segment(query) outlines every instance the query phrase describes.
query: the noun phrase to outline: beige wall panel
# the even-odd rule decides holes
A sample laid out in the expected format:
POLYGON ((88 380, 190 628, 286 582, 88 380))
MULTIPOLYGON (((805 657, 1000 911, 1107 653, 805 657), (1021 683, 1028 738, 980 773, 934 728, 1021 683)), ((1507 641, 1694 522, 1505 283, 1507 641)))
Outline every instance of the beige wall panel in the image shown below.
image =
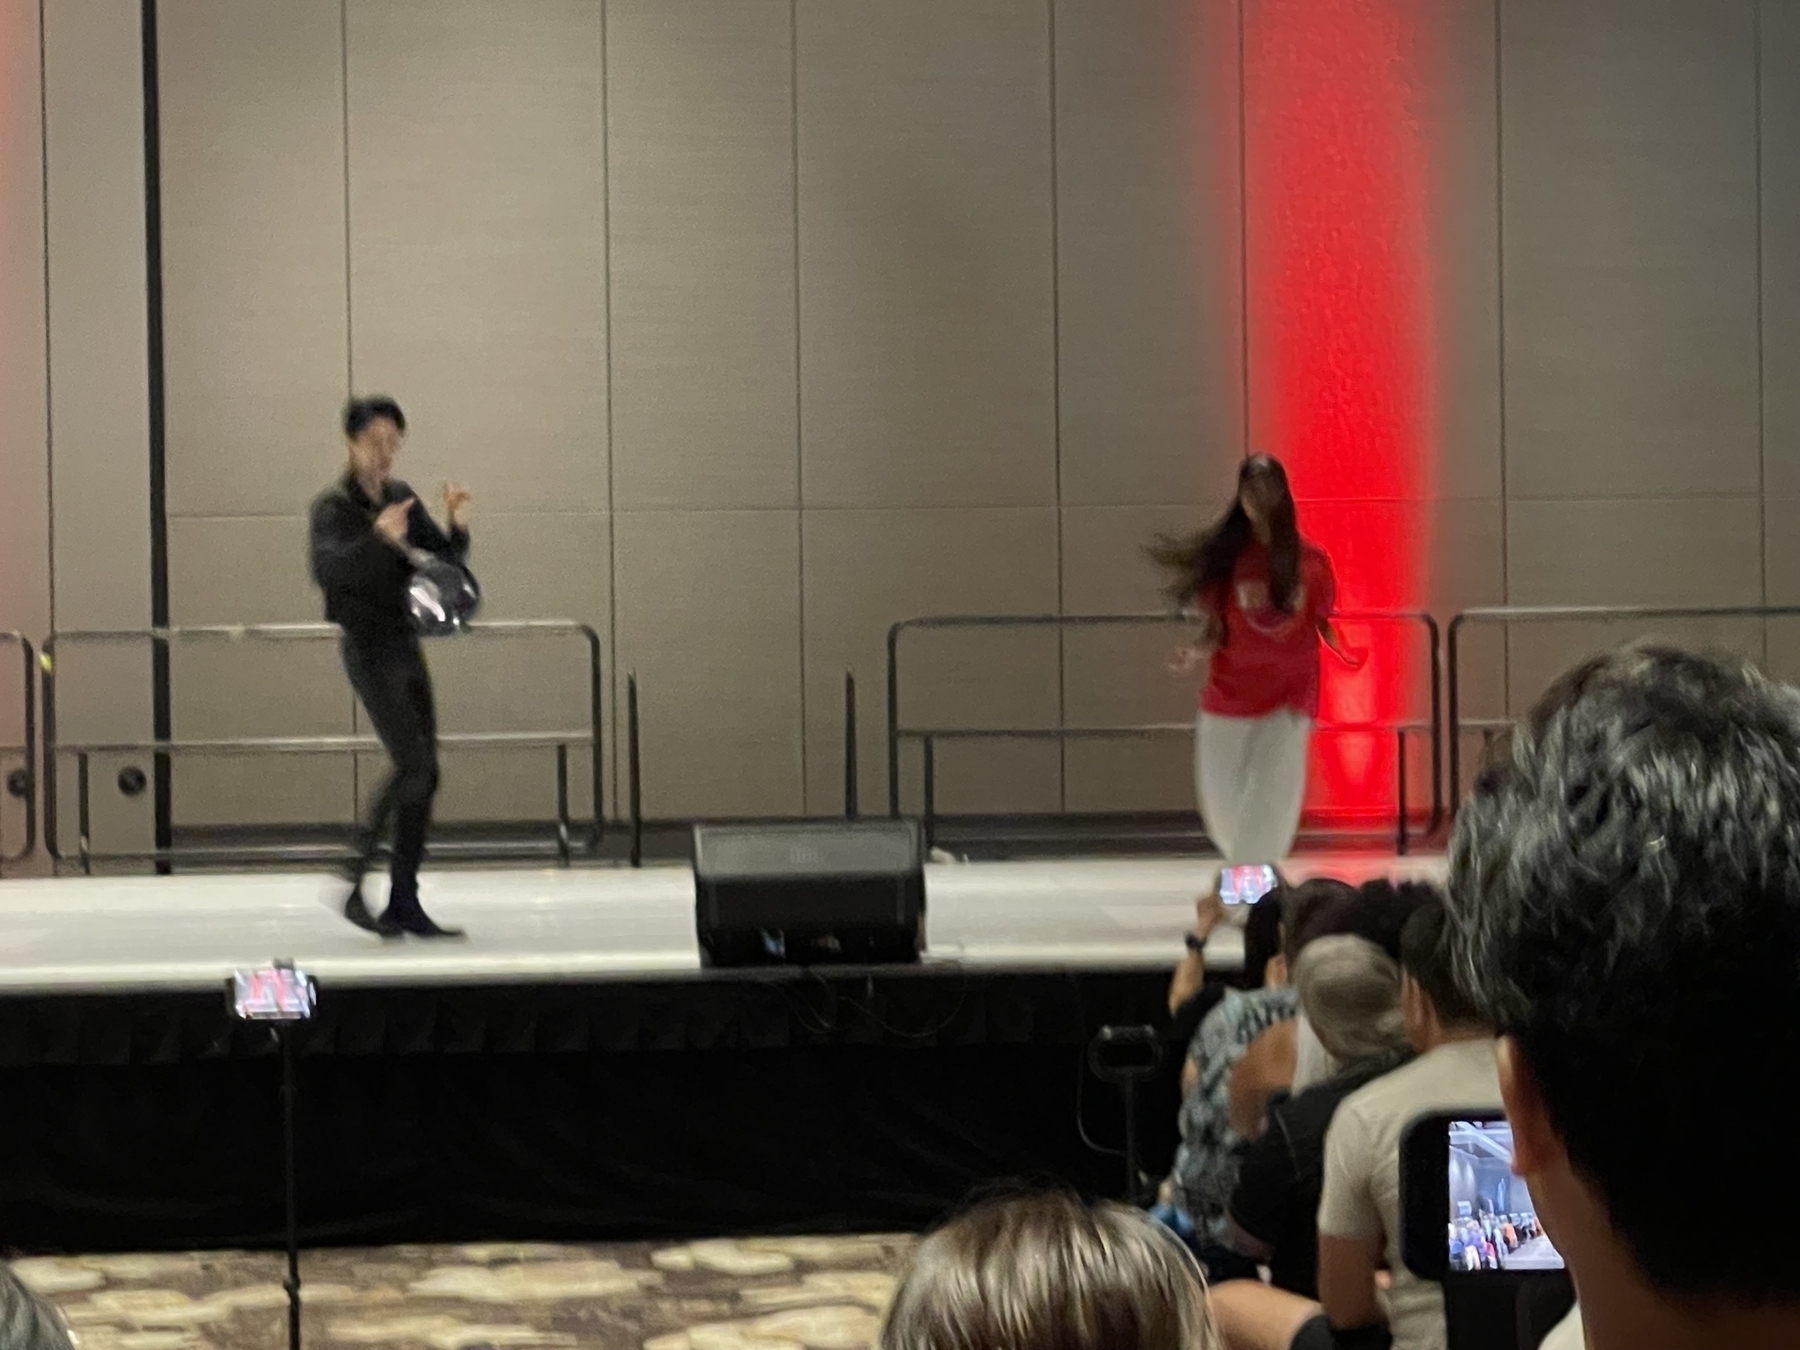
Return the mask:
POLYGON ((1605 0, 1573 6, 1562 0, 1508 0, 1503 12, 1505 277, 1508 491, 1519 496, 1712 495, 1758 491, 1757 183, 1753 0, 1605 0))
POLYGON ((141 50, 136 0, 69 0, 46 8, 45 29, 49 330, 56 621, 58 628, 144 625, 149 619, 149 553, 147 363, 141 50))
MULTIPOLYGON (((1760 604, 1763 572, 1761 506, 1757 498, 1674 498, 1613 501, 1512 502, 1509 509, 1509 563, 1513 604, 1724 606, 1760 604)), ((1638 636, 1652 636, 1695 646, 1720 646, 1762 656, 1762 626, 1754 620, 1652 620, 1609 624, 1515 624, 1511 631, 1509 695, 1514 714, 1527 709, 1555 675, 1583 656, 1638 636)))
MULTIPOLYGON (((351 734, 351 700, 332 643, 285 650, 259 644, 214 651, 210 648, 180 651, 171 658, 171 696, 174 734, 183 739, 351 734)), ((173 771, 171 805, 175 826, 348 822, 354 804, 354 776, 351 756, 336 753, 313 755, 230 754, 177 757, 173 771)))
MULTIPOLYGON (((0 272, 0 629, 22 630, 33 643, 49 629, 49 520, 44 288, 43 177, 38 12, 36 0, 5 0, 0 5, 0 236, 12 265, 0 272)), ((0 644, 0 746, 22 744, 23 668, 15 650, 0 644)), ((0 792, 0 853, 18 852, 24 845, 24 803, 0 792)), ((0 749, 0 780, 22 764, 22 757, 0 749)), ((41 866, 41 856, 7 872, 41 866)))
POLYGON ((1062 499, 1065 504, 1192 502, 1207 499, 1228 481, 1243 450, 1238 159, 1238 46, 1235 12, 1223 4, 1170 0, 1056 0, 1056 100, 1062 499))
POLYGON ((1224 510, 1228 499, 1221 494, 1221 487, 1229 491, 1230 476, 1213 484, 1212 499, 1195 506, 1069 506, 1063 510, 1061 585, 1065 614, 1137 613, 1172 609, 1172 603, 1164 592, 1167 576, 1146 557, 1145 548, 1158 535, 1184 535, 1213 522, 1224 510))
MULTIPOLYGON (((1444 716, 1448 718, 1448 624, 1458 612, 1472 608, 1505 605, 1505 544, 1503 503, 1497 499, 1442 499, 1435 503, 1428 583, 1429 607, 1444 627, 1444 716)), ((1506 684, 1507 677, 1506 632, 1501 625, 1469 624, 1459 636, 1461 720, 1503 719, 1507 713, 1506 684)), ((1472 778, 1481 743, 1478 731, 1464 737, 1465 786, 1472 778)), ((1423 801, 1429 760, 1418 763, 1419 775, 1414 780, 1423 801)))
MULTIPOLYGON (((1072 725, 1114 725, 1192 722, 1196 703, 1195 682, 1172 677, 1165 668, 1166 656, 1193 630, 1173 621, 1163 625, 1067 629, 1063 645, 1063 683, 1067 722, 1072 725)), ((1162 576, 1143 556, 1142 547, 1156 533, 1189 531, 1212 511, 1177 507, 1071 507, 1063 511, 1063 581, 1066 613, 1152 613, 1172 608, 1161 592, 1162 576)), ((1065 794, 1069 811, 1190 810, 1194 805, 1191 739, 1175 732, 1129 738, 1069 741, 1065 756, 1065 794)))
POLYGON ((847 507, 1050 505, 1055 496, 1050 67, 1047 14, 1042 0, 799 0, 797 28, 803 491, 808 506, 847 507))
POLYGON ((180 0, 159 10, 168 510, 171 515, 296 514, 342 457, 336 419, 348 385, 341 0, 283 0, 277 4, 245 4, 238 0, 180 0))
MULTIPOLYGON (((143 626, 150 618, 147 372, 142 91, 139 9, 134 0, 69 0, 44 7, 45 116, 51 444, 52 448, 54 623, 59 629, 143 626)), ((94 655, 68 680, 62 738, 142 738, 150 732, 150 663, 147 649, 94 655)), ((110 785, 117 766, 96 764, 94 822, 96 843, 107 848, 143 847, 152 839, 150 794, 125 800, 110 785)), ((67 793, 63 843, 74 848, 73 795, 67 793)), ((73 784, 73 762, 64 777, 73 784)))
POLYGON ((1511 711, 1515 717, 1524 715, 1556 678, 1582 659, 1632 641, 1664 642, 1696 650, 1718 650, 1738 653, 1760 663, 1765 657, 1763 623, 1755 619, 1724 619, 1702 620, 1667 619, 1609 623, 1514 624, 1509 643, 1511 711))
POLYGON ((612 0, 607 13, 608 123, 610 190, 614 492, 621 509, 798 506, 798 449, 791 8, 787 0, 612 0))
POLYGON ((1495 0, 1467 0, 1437 6, 1435 38, 1442 43, 1438 76, 1426 85, 1438 102, 1424 113, 1436 191, 1431 210, 1434 391, 1435 494, 1445 498, 1492 498, 1502 493, 1500 380, 1499 217, 1495 18, 1495 0))
POLYGON ((606 400, 602 5, 590 0, 357 0, 348 9, 349 194, 353 378, 358 391, 385 390, 407 409, 415 449, 400 468, 434 491, 442 476, 466 479, 486 510, 592 510, 606 507, 606 400))
POLYGON ((1506 569, 1505 506, 1499 498, 1473 499, 1441 498, 1432 503, 1425 583, 1427 607, 1446 621, 1458 610, 1479 606, 1496 606, 1506 603, 1506 569))
POLYGON ((1770 619, 1766 624, 1763 668, 1774 677, 1791 684, 1800 684, 1800 619, 1784 619, 1770 619))
POLYGON ((1761 602, 1763 566, 1759 501, 1755 497, 1570 501, 1512 501, 1508 516, 1509 598, 1514 605, 1753 605, 1761 602))
MULTIPOLYGON (((350 692, 342 674, 335 641, 207 640, 179 641, 171 651, 171 708, 174 735, 186 739, 349 734, 353 730, 350 692)), ((320 604, 306 572, 306 522, 300 517, 177 518, 169 524, 171 619, 177 626, 317 622, 320 604)), ((299 756, 237 755, 177 758, 171 802, 176 825, 345 821, 353 808, 351 758, 341 755, 299 756)))
POLYGON ((623 710, 623 680, 634 669, 640 681, 644 811, 651 818, 788 815, 802 812, 799 532, 798 514, 787 510, 690 513, 621 513, 615 517, 619 706, 623 710))
POLYGON ((1800 6, 1789 0, 1763 0, 1761 11, 1761 135, 1764 466, 1766 492, 1800 495, 1800 6))
MULTIPOLYGON (((873 814, 887 809, 885 724, 886 634, 892 623, 932 615, 1054 613, 1057 608, 1056 520, 1051 509, 968 509, 955 510, 819 511, 805 513, 805 602, 811 809, 827 814, 842 809, 843 672, 852 668, 858 677, 861 790, 864 809, 873 814)), ((1054 631, 964 632, 914 632, 902 637, 900 717, 905 725, 1054 727, 1057 716, 1057 647, 1054 631)), ((984 741, 943 745, 937 754, 939 811, 1055 811, 1060 799, 1059 761, 1053 744, 984 741)), ((902 747, 902 808, 916 811, 921 803, 920 748, 915 741, 902 747)))
MULTIPOLYGON (((1506 604, 1504 510, 1498 499, 1442 499, 1433 504, 1434 530, 1429 555, 1432 561, 1427 580, 1428 608, 1439 620, 1447 644, 1447 625, 1458 612, 1472 608, 1500 606, 1506 604)), ((1498 625, 1470 624, 1461 637, 1462 707, 1464 717, 1499 717, 1506 711, 1504 631, 1498 625)))
MULTIPOLYGON (((1764 499, 1766 602, 1771 605, 1800 606, 1800 532, 1793 527, 1800 518, 1800 496, 1770 496, 1764 499)), ((1779 618, 1766 621, 1766 669, 1778 677, 1791 682, 1800 682, 1800 618, 1779 618)))
POLYGON ((1800 605, 1800 527, 1800 496, 1770 496, 1764 499, 1765 539, 1766 603, 1773 605, 1800 605))
MULTIPOLYGON (((68 642, 57 650, 56 691, 58 742, 62 745, 142 742, 150 736, 151 649, 147 641, 103 645, 68 642)), ((117 787, 118 771, 133 764, 150 776, 154 763, 149 755, 134 753, 122 755, 103 754, 92 756, 90 776, 93 848, 100 850, 147 849, 154 843, 153 793, 147 790, 134 798, 122 794, 117 787)), ((72 753, 57 756, 55 797, 60 811, 59 850, 66 859, 74 859, 78 850, 77 757, 72 753)))
MULTIPOLYGON (((442 731, 517 732, 585 731, 590 724, 589 647, 583 636, 477 636, 427 644, 442 731)), ((607 516, 572 515, 486 515, 475 520, 471 563, 484 589, 484 620, 569 619, 592 626, 602 641, 602 673, 608 669, 610 541, 607 516)), ((481 750, 446 748, 442 753, 443 781, 437 812, 445 820, 551 821, 555 813, 555 753, 553 749, 481 750)), ((592 816, 591 754, 584 746, 570 746, 570 810, 577 819, 592 816)), ((363 776, 365 794, 372 786, 373 773, 363 776)), ((613 692, 603 684, 603 700, 610 705, 613 692)))
POLYGON ((304 501, 288 515, 172 519, 169 526, 171 621, 178 625, 323 623, 323 600, 310 577, 308 528, 304 501))

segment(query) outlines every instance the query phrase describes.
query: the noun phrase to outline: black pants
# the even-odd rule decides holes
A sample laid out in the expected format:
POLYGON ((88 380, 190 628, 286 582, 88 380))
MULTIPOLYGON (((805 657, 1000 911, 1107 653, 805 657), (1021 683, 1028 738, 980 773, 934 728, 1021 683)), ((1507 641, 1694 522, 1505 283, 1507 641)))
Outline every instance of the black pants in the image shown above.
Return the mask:
POLYGON ((341 646, 344 665, 350 682, 393 764, 356 839, 355 875, 360 877, 368 868, 391 821, 393 831, 390 907, 398 905, 402 912, 418 909, 418 874, 439 777, 433 692, 421 645, 412 634, 373 638, 345 633, 341 646))

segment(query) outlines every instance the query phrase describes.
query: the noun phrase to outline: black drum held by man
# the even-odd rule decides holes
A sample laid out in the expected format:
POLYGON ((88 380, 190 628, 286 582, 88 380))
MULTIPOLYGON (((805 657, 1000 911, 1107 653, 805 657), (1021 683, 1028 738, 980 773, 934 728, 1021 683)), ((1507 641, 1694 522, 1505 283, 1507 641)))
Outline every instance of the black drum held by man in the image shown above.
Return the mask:
POLYGON ((460 484, 446 484, 441 495, 448 528, 442 529, 406 483, 393 477, 393 463, 407 433, 405 415, 392 397, 353 398, 342 415, 350 462, 341 478, 314 501, 309 519, 312 576, 324 594, 326 618, 342 628, 341 649, 345 671, 393 765, 358 832, 347 876, 351 887, 342 912, 352 924, 385 937, 460 938, 463 932, 436 924, 420 906, 418 875, 439 778, 435 705, 420 634, 456 627, 473 609, 479 594, 466 568, 471 495, 460 484), (390 824, 393 836, 390 890, 386 909, 377 919, 364 899, 363 879, 390 824))

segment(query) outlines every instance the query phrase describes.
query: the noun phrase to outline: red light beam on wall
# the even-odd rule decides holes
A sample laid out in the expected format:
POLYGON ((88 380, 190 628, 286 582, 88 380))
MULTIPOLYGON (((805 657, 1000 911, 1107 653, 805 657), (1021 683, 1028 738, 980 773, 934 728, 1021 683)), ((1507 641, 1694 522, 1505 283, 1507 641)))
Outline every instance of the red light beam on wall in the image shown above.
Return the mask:
MULTIPOLYGON (((1435 457, 1429 441, 1434 397, 1430 206, 1432 156, 1425 111, 1435 104, 1423 82, 1437 66, 1428 38, 1437 0, 1243 0, 1245 299, 1251 445, 1285 460, 1300 504, 1301 528, 1333 557, 1344 609, 1410 608, 1423 604, 1435 457)), ((1420 630, 1373 625, 1349 636, 1372 649, 1368 667, 1352 674, 1327 657, 1322 719, 1359 724, 1401 720, 1417 708, 1424 679, 1420 630)), ((1392 811, 1395 777, 1393 736, 1362 733, 1319 738, 1310 807, 1336 817, 1372 817, 1392 811)))

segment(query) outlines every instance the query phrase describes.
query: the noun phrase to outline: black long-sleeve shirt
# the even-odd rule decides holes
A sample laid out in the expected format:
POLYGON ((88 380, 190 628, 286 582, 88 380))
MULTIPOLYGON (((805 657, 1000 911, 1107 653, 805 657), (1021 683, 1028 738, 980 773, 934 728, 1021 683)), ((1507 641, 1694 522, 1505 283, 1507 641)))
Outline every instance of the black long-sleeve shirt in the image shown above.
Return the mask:
MULTIPOLYGON (((414 567, 406 555, 375 532, 375 519, 386 506, 416 497, 409 485, 396 479, 384 484, 380 501, 371 499, 352 475, 348 474, 314 500, 310 513, 310 556, 313 579, 324 593, 325 616, 353 636, 366 639, 394 638, 409 631, 405 605, 406 586, 414 567)), ((455 524, 446 535, 416 498, 407 518, 407 545, 461 565, 469 548, 469 532, 455 524)))

